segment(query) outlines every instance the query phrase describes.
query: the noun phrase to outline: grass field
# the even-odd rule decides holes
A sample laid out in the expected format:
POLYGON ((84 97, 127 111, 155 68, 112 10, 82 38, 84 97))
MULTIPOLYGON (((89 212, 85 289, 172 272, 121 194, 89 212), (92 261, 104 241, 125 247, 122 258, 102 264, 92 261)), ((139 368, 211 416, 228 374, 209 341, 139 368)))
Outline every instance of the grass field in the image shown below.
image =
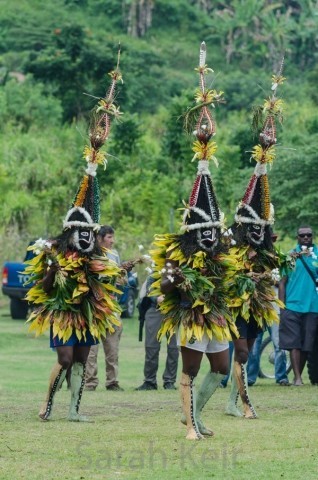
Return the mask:
MULTIPOLYGON (((120 355, 120 384, 125 388, 125 392, 109 392, 104 389, 105 379, 102 350, 99 356, 100 384, 96 392, 84 392, 81 407, 81 413, 90 415, 94 423, 72 423, 66 421, 70 395, 65 386, 57 395, 55 403, 54 420, 45 423, 38 420, 37 413, 46 391, 49 372, 55 360, 55 354, 48 347, 48 336, 35 339, 28 334, 24 321, 12 321, 5 304, 0 310, 0 359, 1 365, 0 388, 0 436, 1 440, 0 461, 0 479, 77 479, 152 479, 191 479, 200 480, 212 478, 225 480, 248 479, 318 479, 317 435, 318 425, 318 389, 309 384, 307 377, 305 387, 278 387, 270 380, 260 380, 249 390, 260 419, 248 420, 225 416, 223 412, 230 389, 218 389, 204 410, 204 422, 215 430, 215 437, 199 442, 185 441, 185 428, 180 422, 180 407, 179 392, 163 390, 161 380, 166 348, 163 342, 158 381, 159 391, 137 392, 133 389, 143 381, 144 346, 138 340, 138 319, 125 319, 120 355)), ((204 359, 197 385, 209 366, 204 359)))

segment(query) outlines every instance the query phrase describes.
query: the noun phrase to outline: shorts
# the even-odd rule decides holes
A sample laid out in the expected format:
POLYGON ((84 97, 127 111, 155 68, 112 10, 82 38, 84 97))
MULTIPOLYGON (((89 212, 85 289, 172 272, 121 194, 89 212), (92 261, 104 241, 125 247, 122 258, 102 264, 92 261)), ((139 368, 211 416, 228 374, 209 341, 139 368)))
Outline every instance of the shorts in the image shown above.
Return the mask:
POLYGON ((57 336, 53 337, 53 328, 51 325, 50 332, 50 347, 53 348, 63 346, 91 346, 99 343, 99 341, 95 339, 94 338, 91 333, 87 330, 86 333, 86 340, 83 339, 79 340, 78 339, 75 332, 73 332, 71 336, 67 341, 68 342, 64 342, 57 336))
MULTIPOLYGON (((263 330, 257 323, 255 319, 252 317, 250 317, 248 322, 240 316, 238 316, 235 323, 237 328, 239 332, 239 338, 241 339, 245 339, 249 340, 252 339, 256 339, 259 333, 261 333, 263 330)), ((236 337, 233 337, 234 340, 236 340, 236 337)))
POLYGON ((318 313, 311 312, 305 313, 297 312, 285 309, 280 312, 279 339, 279 345, 280 349, 288 350, 297 349, 307 352, 312 351, 318 326, 318 313))
MULTIPOLYGON (((210 340, 210 339, 205 332, 201 341, 195 340, 196 341, 189 340, 184 346, 187 348, 205 353, 216 353, 221 352, 229 348, 229 344, 227 340, 222 341, 218 341, 214 339, 210 340)), ((177 344, 179 348, 181 345, 180 334, 178 329, 177 340, 177 344)))

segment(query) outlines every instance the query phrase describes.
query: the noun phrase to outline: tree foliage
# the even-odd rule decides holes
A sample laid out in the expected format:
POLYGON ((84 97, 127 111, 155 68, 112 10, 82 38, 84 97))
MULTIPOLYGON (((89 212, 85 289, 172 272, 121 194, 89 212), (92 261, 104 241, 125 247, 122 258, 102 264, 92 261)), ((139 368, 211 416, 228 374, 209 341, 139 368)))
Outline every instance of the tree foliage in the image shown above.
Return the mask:
POLYGON ((0 185, 2 222, 1 239, 14 234, 28 242, 30 237, 57 234, 85 167, 82 151, 86 141, 89 112, 110 83, 107 74, 115 65, 119 40, 121 44, 121 66, 124 82, 118 89, 117 101, 124 113, 123 121, 114 126, 107 146, 108 162, 106 171, 99 170, 102 204, 102 221, 112 223, 118 232, 119 246, 126 250, 126 259, 136 243, 149 244, 155 232, 177 230, 183 200, 188 201, 197 166, 192 162, 191 137, 184 133, 183 116, 191 103, 198 80, 193 68, 197 65, 199 41, 205 39, 208 50, 207 62, 216 72, 208 87, 224 90, 226 103, 215 110, 219 168, 210 167, 220 205, 231 225, 235 208, 243 193, 254 166, 250 161, 250 150, 257 141, 250 130, 251 110, 270 93, 270 76, 278 67, 285 51, 285 75, 288 79, 281 89, 286 104, 284 130, 278 130, 278 155, 270 174, 271 193, 276 212, 276 229, 284 236, 292 235, 299 223, 307 222, 318 229, 315 208, 318 199, 314 181, 317 175, 316 149, 318 130, 317 102, 317 26, 316 2, 310 0, 286 2, 267 0, 232 0, 228 2, 203 0, 48 0, 44 8, 39 0, 24 2, 13 0, 0 10, 0 185))
POLYGON ((53 126, 57 126, 61 124, 63 109, 60 100, 55 97, 47 91, 42 83, 34 81, 32 77, 28 75, 19 82, 14 78, 7 78, 0 90, 0 130, 7 129, 8 125, 11 125, 12 129, 16 128, 19 132, 24 132, 30 129, 53 126))

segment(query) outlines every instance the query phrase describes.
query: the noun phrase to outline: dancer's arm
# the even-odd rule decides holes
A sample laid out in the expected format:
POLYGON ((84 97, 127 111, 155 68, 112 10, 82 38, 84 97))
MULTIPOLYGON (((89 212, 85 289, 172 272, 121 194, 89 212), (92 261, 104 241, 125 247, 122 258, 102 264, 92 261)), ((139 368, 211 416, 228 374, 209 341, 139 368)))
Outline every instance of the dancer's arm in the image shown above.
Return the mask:
POLYGON ((181 270, 178 265, 178 262, 167 259, 165 267, 166 271, 162 278, 161 285, 161 291, 164 295, 170 293, 174 290, 184 281, 184 277, 181 270))
POLYGON ((48 294, 53 289, 55 278, 56 273, 59 267, 55 264, 52 264, 47 271, 46 275, 43 278, 42 286, 44 291, 48 294))

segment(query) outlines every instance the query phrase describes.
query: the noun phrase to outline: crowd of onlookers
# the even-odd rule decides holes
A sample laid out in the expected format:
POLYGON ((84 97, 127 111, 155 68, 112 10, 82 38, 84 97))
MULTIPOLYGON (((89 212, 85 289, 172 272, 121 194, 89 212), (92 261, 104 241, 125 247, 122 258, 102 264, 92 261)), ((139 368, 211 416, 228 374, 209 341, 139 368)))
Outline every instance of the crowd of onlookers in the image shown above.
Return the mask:
MULTIPOLYGON (((286 306, 280 310, 280 324, 274 323, 268 330, 274 349, 275 382, 281 386, 303 386, 302 373, 307 359, 308 353, 312 350, 318 326, 318 287, 316 288, 318 250, 313 241, 313 233, 311 227, 299 227, 297 238, 297 245, 292 252, 295 256, 295 267, 288 275, 281 279, 275 279, 275 288, 278 296, 286 306), (294 379, 289 380, 287 373, 287 350, 289 354, 294 379), (310 288, 315 282, 315 289, 310 288)), ((160 327, 162 318, 158 306, 162 297, 148 296, 152 280, 150 275, 141 289, 139 302, 140 310, 145 326, 145 344, 144 377, 143 383, 135 389, 139 391, 150 390, 158 390, 157 375, 159 364, 160 343, 157 338, 157 333, 160 327)), ((105 354, 106 372, 106 390, 123 391, 118 382, 118 359, 119 343, 122 331, 122 326, 117 328, 115 334, 109 336, 102 342, 105 354)), ((168 345, 163 378, 163 388, 168 389, 176 389, 176 382, 179 352, 174 335, 168 345)), ((259 375, 262 343, 265 332, 260 332, 249 354, 247 368, 248 386, 254 385, 259 375)), ((97 358, 98 346, 92 346, 90 352, 87 365, 86 378, 86 390, 95 390, 98 384, 97 371, 97 358)), ((114 229, 106 226, 99 234, 103 246, 111 250, 112 258, 120 265, 120 260, 117 251, 113 249, 114 239, 114 229)), ((227 387, 230 375, 221 381, 220 387, 227 387)), ((230 341, 229 355, 232 359, 233 345, 230 341)))

